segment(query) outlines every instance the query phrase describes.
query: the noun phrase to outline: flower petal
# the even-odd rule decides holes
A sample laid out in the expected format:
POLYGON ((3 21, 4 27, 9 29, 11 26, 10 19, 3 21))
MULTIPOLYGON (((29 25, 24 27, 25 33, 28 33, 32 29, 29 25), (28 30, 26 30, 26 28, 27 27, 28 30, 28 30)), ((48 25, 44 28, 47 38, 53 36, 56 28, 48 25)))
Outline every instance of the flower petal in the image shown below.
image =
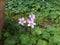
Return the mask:
POLYGON ((22 26, 24 26, 24 23, 21 23, 22 26))
POLYGON ((31 17, 31 15, 28 16, 31 17))
POLYGON ((36 25, 36 23, 33 23, 33 25, 36 25))
POLYGON ((31 28, 34 28, 34 25, 32 25, 31 28))
POLYGON ((17 19, 20 21, 21 19, 22 18, 17 19))
POLYGON ((21 22, 18 22, 18 24, 21 24, 21 22))
POLYGON ((35 18, 35 14, 31 13, 31 16, 34 20, 35 18))
POLYGON ((28 27, 32 25, 28 24, 28 27))
POLYGON ((31 20, 29 19, 26 21, 29 23, 33 23, 34 21, 32 18, 31 20))
POLYGON ((30 23, 32 22, 28 19, 27 22, 30 23))
POLYGON ((24 20, 24 17, 22 17, 21 20, 24 20))
POLYGON ((23 22, 26 23, 26 21, 23 22))

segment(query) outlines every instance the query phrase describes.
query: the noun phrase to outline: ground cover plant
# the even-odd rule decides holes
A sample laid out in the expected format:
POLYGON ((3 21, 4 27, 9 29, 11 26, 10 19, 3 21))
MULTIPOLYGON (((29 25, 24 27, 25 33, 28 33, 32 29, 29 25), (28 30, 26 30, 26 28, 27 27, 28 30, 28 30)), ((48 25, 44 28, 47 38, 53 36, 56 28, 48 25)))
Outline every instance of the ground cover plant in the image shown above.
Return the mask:
POLYGON ((0 32, 0 45, 60 45, 60 0, 6 0, 5 16, 4 27, 4 28, 2 32, 0 32), (34 16, 32 16, 33 20, 32 18, 33 22, 32 20, 33 23, 32 24, 29 22, 25 23, 26 20, 30 21, 32 13, 34 16), (32 25, 33 24, 35 25, 32 25))

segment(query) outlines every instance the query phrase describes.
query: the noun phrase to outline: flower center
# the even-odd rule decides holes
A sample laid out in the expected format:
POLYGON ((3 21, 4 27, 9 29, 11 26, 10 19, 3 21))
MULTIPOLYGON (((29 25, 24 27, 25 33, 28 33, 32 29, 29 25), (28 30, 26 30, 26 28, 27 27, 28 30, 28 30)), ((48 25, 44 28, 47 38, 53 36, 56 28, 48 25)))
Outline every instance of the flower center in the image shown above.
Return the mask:
POLYGON ((21 20, 21 23, 24 23, 24 20, 21 20))
POLYGON ((34 23, 30 23, 31 27, 33 24, 34 23))

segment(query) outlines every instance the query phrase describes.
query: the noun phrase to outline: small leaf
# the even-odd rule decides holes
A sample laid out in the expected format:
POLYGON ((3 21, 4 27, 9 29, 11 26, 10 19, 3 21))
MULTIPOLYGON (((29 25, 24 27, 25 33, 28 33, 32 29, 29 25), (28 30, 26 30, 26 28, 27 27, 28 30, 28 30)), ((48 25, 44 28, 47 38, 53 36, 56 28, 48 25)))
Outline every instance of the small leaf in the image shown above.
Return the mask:
POLYGON ((6 39, 4 45, 14 45, 15 44, 15 40, 11 38, 12 39, 7 38, 9 39, 6 39))
POLYGON ((29 35, 25 34, 23 34, 20 36, 21 44, 28 44, 30 40, 30 39, 29 35))
POLYGON ((5 32, 4 35, 5 37, 9 37, 10 36, 9 32, 5 32))
POLYGON ((38 40, 38 41, 37 45, 48 45, 48 43, 46 41, 42 40, 38 40))
POLYGON ((35 27, 35 29, 31 30, 31 33, 34 35, 40 35, 42 33, 40 28, 39 27, 35 27))

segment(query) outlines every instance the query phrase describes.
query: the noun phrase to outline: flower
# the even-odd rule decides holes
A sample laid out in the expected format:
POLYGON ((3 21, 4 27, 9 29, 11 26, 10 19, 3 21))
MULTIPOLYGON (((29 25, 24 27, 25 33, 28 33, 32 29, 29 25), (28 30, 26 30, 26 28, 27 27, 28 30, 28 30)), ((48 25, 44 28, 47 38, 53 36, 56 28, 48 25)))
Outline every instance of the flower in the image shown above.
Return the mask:
POLYGON ((33 26, 37 24, 36 23, 35 24, 33 20, 34 19, 30 20, 30 17, 27 21, 28 23, 28 27, 32 26, 30 27, 33 28, 35 27, 33 26))
POLYGON ((20 21, 17 23, 23 26, 25 25, 23 24, 27 22, 25 21, 24 17, 17 19, 20 21))
POLYGON ((33 21, 34 23, 34 18, 33 20, 30 16, 27 20, 27 21, 30 20, 28 21, 33 21))
POLYGON ((35 14, 31 13, 31 15, 29 15, 29 18, 35 19, 35 14))
POLYGON ((23 26, 25 25, 23 24, 27 22, 29 24, 26 26, 33 28, 35 28, 33 27, 37 24, 33 21, 35 20, 35 16, 32 12, 31 15, 30 14, 27 20, 24 19, 24 17, 17 19, 20 21, 17 23, 23 26))

